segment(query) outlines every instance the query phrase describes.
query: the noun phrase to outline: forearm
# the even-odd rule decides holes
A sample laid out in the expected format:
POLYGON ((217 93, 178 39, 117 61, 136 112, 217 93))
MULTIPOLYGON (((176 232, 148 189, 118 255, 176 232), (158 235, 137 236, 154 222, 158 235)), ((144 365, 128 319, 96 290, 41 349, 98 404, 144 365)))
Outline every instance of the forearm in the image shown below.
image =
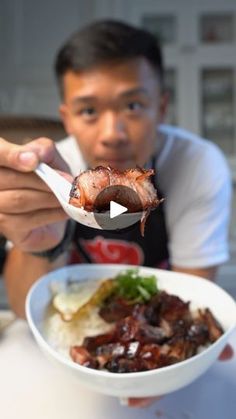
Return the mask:
POLYGON ((9 303, 13 311, 21 318, 25 318, 25 301, 27 293, 32 284, 41 276, 57 268, 64 266, 67 261, 67 255, 66 253, 62 255, 54 262, 50 262, 45 258, 36 257, 28 253, 25 253, 16 248, 12 248, 8 254, 3 273, 9 303))

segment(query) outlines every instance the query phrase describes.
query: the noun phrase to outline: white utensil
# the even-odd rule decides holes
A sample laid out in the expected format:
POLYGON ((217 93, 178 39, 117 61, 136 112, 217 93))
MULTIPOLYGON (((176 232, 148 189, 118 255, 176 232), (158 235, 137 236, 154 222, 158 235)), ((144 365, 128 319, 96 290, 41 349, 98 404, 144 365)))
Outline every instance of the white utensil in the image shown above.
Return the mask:
POLYGON ((143 212, 131 213, 124 213, 114 218, 110 218, 110 211, 102 213, 96 213, 87 211, 69 204, 70 191, 72 186, 70 182, 60 175, 53 169, 45 163, 40 163, 35 170, 36 174, 46 183, 55 195, 65 211, 71 218, 80 223, 89 227, 96 228, 96 229, 113 230, 122 229, 132 225, 139 221, 143 217, 143 212))

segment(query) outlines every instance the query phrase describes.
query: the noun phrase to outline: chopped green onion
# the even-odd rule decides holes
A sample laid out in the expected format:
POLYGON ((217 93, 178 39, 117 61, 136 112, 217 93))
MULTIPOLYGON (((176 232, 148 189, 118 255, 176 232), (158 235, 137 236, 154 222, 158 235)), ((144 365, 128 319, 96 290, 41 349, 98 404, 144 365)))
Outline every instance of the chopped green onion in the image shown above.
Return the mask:
POLYGON ((132 302, 145 302, 149 300, 152 296, 158 292, 157 283, 157 278, 153 275, 145 276, 139 273, 138 269, 127 269, 117 275, 116 280, 116 288, 115 293, 120 296, 132 302))

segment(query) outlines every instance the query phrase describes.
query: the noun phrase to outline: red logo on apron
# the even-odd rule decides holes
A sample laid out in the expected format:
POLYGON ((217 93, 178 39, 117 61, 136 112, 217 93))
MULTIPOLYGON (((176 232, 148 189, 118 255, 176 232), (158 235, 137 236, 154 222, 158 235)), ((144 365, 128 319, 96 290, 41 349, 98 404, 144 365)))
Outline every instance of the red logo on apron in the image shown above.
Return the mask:
POLYGON ((100 236, 98 236, 91 240, 81 240, 80 242, 82 246, 86 252, 93 263, 112 263, 125 264, 142 265, 144 258, 143 250, 141 248, 138 244, 131 242, 127 242, 122 240, 106 239, 100 236))

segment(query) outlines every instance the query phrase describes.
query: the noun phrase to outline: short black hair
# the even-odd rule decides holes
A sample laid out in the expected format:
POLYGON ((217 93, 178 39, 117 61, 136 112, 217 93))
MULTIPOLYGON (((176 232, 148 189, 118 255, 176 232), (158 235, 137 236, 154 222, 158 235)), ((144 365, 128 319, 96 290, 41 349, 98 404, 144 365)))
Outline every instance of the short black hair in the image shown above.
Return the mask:
POLYGON ((104 20, 91 23, 73 34, 57 53, 55 64, 55 72, 61 93, 63 94, 63 77, 67 71, 79 72, 88 70, 98 65, 110 62, 116 62, 142 57, 146 58, 153 68, 159 78, 161 87, 163 87, 164 81, 163 59, 160 45, 157 39, 148 31, 117 20, 104 20))

